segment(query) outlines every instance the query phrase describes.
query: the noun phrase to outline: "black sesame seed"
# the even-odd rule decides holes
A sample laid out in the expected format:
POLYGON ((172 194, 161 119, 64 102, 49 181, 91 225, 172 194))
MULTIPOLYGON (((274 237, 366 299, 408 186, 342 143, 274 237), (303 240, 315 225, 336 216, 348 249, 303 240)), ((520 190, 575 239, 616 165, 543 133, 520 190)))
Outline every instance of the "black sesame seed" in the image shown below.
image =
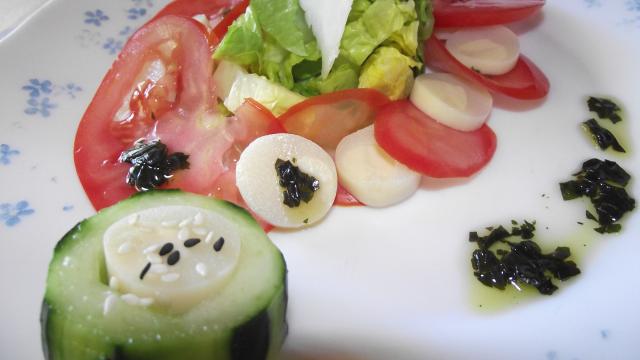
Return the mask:
POLYGON ((139 276, 140 280, 143 280, 144 277, 149 270, 151 266, 151 264, 150 262, 146 264, 139 276))
POLYGON ((168 254, 172 251, 174 247, 173 243, 168 242, 162 246, 159 252, 160 257, 161 256, 164 256, 168 254))
POLYGON ((167 260, 167 264, 171 266, 176 264, 179 261, 180 257, 180 252, 178 251, 174 251, 168 256, 167 260))
POLYGON ((196 245, 201 242, 201 240, 197 238, 192 238, 185 241, 184 242, 184 246, 188 248, 192 247, 196 245))
POLYGON ((213 249, 217 252, 219 252, 222 248, 223 246, 225 241, 223 237, 220 237, 213 245, 213 249))

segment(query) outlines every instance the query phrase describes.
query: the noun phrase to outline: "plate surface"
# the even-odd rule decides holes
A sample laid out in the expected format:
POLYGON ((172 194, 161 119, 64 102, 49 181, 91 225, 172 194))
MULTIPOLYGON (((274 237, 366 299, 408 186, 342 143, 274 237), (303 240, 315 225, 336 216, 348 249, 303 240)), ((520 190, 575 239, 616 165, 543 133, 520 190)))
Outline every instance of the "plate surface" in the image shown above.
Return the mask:
MULTIPOLYGON (((536 104, 506 104, 494 110, 490 123, 500 141, 494 159, 480 174, 466 181, 425 181, 420 191, 407 202, 388 209, 335 208, 322 223, 302 231, 271 233, 272 240, 282 249, 288 264, 290 292, 288 354, 311 353, 361 359, 475 358, 480 359, 639 359, 640 293, 637 276, 640 272, 640 227, 638 211, 625 218, 623 234, 597 237, 584 217, 584 201, 562 202, 558 185, 591 156, 616 160, 635 176, 640 176, 637 142, 640 137, 640 70, 640 1, 568 0, 548 2, 541 16, 511 26, 521 35, 522 49, 548 76, 553 87, 545 102, 536 104), (544 247, 571 244, 583 273, 565 284, 552 297, 512 298, 513 291, 497 301, 485 295, 497 292, 483 288, 472 278, 469 260, 473 247, 467 242, 468 232, 497 224, 509 225, 512 219, 538 221, 537 235, 544 247), (604 95, 616 97, 626 109, 625 124, 630 155, 620 158, 595 150, 578 125, 590 117, 584 98, 588 95, 604 95)), ((5 290, 1 308, 0 350, 6 359, 41 359, 39 315, 48 264, 55 243, 73 224, 94 213, 74 173, 72 147, 76 126, 99 83, 119 50, 135 29, 165 4, 159 0, 83 1, 59 0, 49 2, 0 43, 0 243, 3 247, 0 264, 0 284, 5 290)), ((628 189, 637 196, 637 185, 628 189)))

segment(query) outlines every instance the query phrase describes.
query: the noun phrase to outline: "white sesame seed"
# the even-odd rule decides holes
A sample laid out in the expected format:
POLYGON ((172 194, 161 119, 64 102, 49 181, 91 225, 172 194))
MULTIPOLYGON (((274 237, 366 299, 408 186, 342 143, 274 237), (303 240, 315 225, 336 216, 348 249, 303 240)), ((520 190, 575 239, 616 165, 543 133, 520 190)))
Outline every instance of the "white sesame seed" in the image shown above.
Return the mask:
POLYGON ((103 315, 107 315, 111 310, 115 304, 115 302, 117 298, 117 296, 113 294, 109 294, 105 299, 104 303, 103 304, 103 315))
POLYGON ((174 220, 170 220, 166 221, 162 221, 161 224, 162 227, 166 227, 169 228, 174 227, 178 225, 178 222, 174 220))
POLYGON ((155 244, 148 247, 143 250, 143 254, 146 254, 144 255, 157 251, 160 246, 159 244, 155 244))
POLYGON ((205 243, 209 244, 210 243, 212 242, 214 235, 212 231, 208 233, 205 239, 205 243))
POLYGON ((159 255, 151 253, 152 254, 147 254, 146 259, 152 264, 160 264, 162 263, 162 259, 159 255))
POLYGON ((192 229, 192 231, 197 235, 201 236, 205 236, 208 232, 208 230, 204 228, 200 227, 197 227, 192 229))
POLYGON ((177 225, 181 228, 184 228, 192 224, 194 219, 188 218, 183 220, 177 225))
POLYGON ((195 268, 197 273, 203 277, 205 277, 207 274, 207 268, 205 264, 201 262, 197 263, 195 268))
POLYGON ((179 241, 184 241, 188 239, 190 235, 190 230, 187 228, 181 228, 177 235, 179 241))
POLYGON ((118 248, 117 252, 119 253, 117 254, 123 254, 127 253, 132 250, 131 249, 132 246, 130 242, 127 241, 127 242, 122 243, 118 248))
POLYGON ((132 214, 128 219, 128 224, 133 226, 137 224, 140 217, 140 215, 138 214, 132 214))
POLYGON ((176 273, 167 273, 169 274, 162 275, 161 280, 164 282, 173 282, 179 279, 180 278, 180 274, 176 273))
POLYGON ((168 266, 164 264, 153 264, 150 269, 150 272, 158 274, 163 274, 167 272, 168 272, 168 266))
POLYGON ((142 306, 146 307, 152 305, 154 301, 154 299, 152 298, 140 298, 139 300, 139 304, 142 306))
POLYGON ((130 305, 137 305, 140 303, 140 299, 135 294, 127 293, 128 294, 121 295, 121 297, 120 298, 126 303, 130 305))
POLYGON ((115 276, 111 276, 109 282, 109 287, 115 290, 118 290, 119 286, 119 281, 115 276))
POLYGON ((194 225, 198 226, 202 224, 204 220, 203 214, 200 212, 199 212, 194 216, 193 223, 194 225))

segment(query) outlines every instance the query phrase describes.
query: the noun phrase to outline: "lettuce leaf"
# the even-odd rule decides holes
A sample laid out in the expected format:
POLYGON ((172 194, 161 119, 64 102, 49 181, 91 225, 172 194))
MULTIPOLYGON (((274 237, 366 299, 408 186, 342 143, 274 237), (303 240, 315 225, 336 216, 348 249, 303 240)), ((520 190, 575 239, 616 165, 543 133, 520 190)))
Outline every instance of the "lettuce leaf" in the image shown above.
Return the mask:
POLYGON ((399 30, 404 26, 406 19, 406 11, 403 11, 401 2, 394 0, 377 0, 369 6, 363 14, 356 20, 347 24, 343 36, 341 43, 341 52, 351 61, 359 67, 376 48, 393 33, 399 30))
POLYGON ((331 71, 325 80, 322 77, 317 75, 320 73, 320 66, 314 76, 307 76, 306 79, 299 82, 294 86, 293 90, 296 91, 305 96, 312 96, 352 88, 356 88, 358 85, 359 68, 354 65, 342 57, 338 57, 331 71))
POLYGON ((247 8, 246 12, 233 22, 222 40, 213 55, 214 59, 222 59, 230 61, 242 66, 253 72, 258 72, 257 68, 263 53, 263 38, 260 32, 260 28, 253 14, 252 8, 247 8))
POLYGON ((305 20, 305 15, 297 0, 252 0, 245 14, 234 22, 214 53, 214 59, 230 61, 240 65, 249 72, 264 76, 270 80, 306 96, 365 86, 378 88, 392 97, 406 93, 406 89, 412 82, 412 77, 408 76, 409 72, 418 73, 422 68, 422 43, 432 33, 433 23, 431 0, 354 0, 340 45, 340 53, 326 79, 321 78, 321 54, 311 30, 305 20))
POLYGON ((305 20, 304 13, 297 0, 252 0, 250 6, 263 30, 268 34, 281 46, 288 51, 302 57, 306 57, 311 56, 318 51, 314 36, 311 30, 305 20))
POLYGON ((359 79, 359 88, 374 88, 387 95, 391 100, 395 100, 405 98, 410 94, 413 83, 413 72, 412 68, 416 68, 421 65, 410 57, 403 54, 395 47, 387 46, 383 46, 378 48, 367 60, 364 64, 359 79))

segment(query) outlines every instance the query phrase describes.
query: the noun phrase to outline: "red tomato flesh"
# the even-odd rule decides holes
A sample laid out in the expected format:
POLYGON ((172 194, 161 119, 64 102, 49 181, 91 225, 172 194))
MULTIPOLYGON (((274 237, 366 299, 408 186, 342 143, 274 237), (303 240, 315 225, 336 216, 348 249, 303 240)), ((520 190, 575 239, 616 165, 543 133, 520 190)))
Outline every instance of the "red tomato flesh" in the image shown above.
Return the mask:
POLYGON ((177 0, 171 2, 164 7, 150 22, 167 15, 176 15, 191 18, 197 15, 205 15, 211 22, 214 27, 211 31, 211 40, 212 46, 216 44, 223 38, 226 33, 228 28, 238 17, 244 13, 249 4, 249 0, 177 0))
POLYGON ((524 19, 534 14, 540 10, 544 4, 546 0, 434 0, 433 6, 434 8, 435 28, 462 27, 472 27, 496 25, 509 23, 524 19))
POLYGON ((335 200, 334 201, 334 205, 341 206, 362 206, 364 205, 343 187, 342 185, 338 184, 338 186, 335 200))
POLYGON ((161 17, 168 15, 173 15, 182 16, 190 18, 194 16, 202 14, 209 18, 223 17, 227 14, 240 3, 248 3, 248 0, 239 1, 237 0, 176 0, 169 3, 154 16, 149 22, 151 22, 161 17))
POLYGON ((373 123, 377 111, 390 101, 385 95, 375 89, 349 89, 312 97, 293 106, 278 118, 287 132, 299 135, 311 140, 330 152, 334 151, 342 138, 373 123))
POLYGON ((424 51, 424 56, 426 65, 433 69, 451 73, 463 77, 480 84, 485 87, 490 91, 498 93, 514 98, 524 100, 532 100, 544 98, 548 94, 550 85, 548 79, 544 74, 533 62, 523 55, 520 56, 515 66, 510 72, 500 75, 483 75, 467 67, 450 54, 446 48, 443 41, 433 36, 425 42, 424 51))
POLYGON ((470 132, 459 131, 441 124, 429 117, 408 101, 403 100, 393 102, 381 109, 378 113, 374 127, 376 141, 389 155, 413 170, 434 178, 444 178, 467 177, 472 175, 484 167, 491 159, 495 151, 497 140, 495 134, 486 124, 474 131, 470 132))
POLYGON ((138 138, 159 139, 166 144, 170 152, 182 152, 189 155, 190 168, 178 171, 165 187, 176 188, 221 198, 243 206, 243 202, 235 185, 235 165, 241 152, 251 141, 260 136, 283 131, 279 122, 268 110, 251 100, 242 105, 233 117, 225 117, 218 113, 211 79, 213 66, 208 36, 201 25, 188 18, 169 15, 147 24, 132 37, 103 80, 79 125, 74 146, 74 159, 78 175, 87 195, 97 210, 122 200, 136 191, 124 182, 130 165, 117 162, 119 154, 130 147, 138 138))
MULTIPOLYGON (((287 132, 303 136, 315 142, 332 154, 339 142, 346 136, 373 123, 378 110, 389 102, 388 98, 379 91, 371 89, 349 89, 332 93, 312 97, 292 107, 278 118, 287 132)), ((345 206, 358 206, 363 205, 358 200, 339 184, 334 205, 345 206)))

